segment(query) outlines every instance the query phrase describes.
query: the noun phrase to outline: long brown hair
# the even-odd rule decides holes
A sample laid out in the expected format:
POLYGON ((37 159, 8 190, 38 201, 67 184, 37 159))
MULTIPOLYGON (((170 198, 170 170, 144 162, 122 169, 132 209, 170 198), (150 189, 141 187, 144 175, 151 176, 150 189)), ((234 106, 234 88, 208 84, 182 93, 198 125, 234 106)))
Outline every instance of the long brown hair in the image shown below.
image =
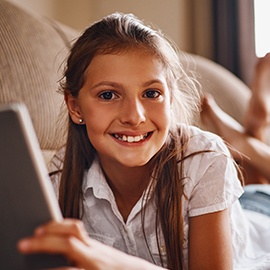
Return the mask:
MULTIPOLYGON (((133 15, 115 13, 95 23, 84 31, 72 47, 67 63, 63 80, 60 85, 64 95, 71 94, 76 98, 85 81, 85 72, 94 56, 100 54, 120 53, 132 49, 142 50, 159 58, 163 65, 166 72, 167 83, 171 93, 172 121, 167 141, 160 151, 153 158, 153 173, 152 177, 155 193, 157 213, 156 228, 160 223, 167 251, 167 267, 175 269, 183 269, 182 264, 183 230, 182 203, 181 199, 183 193, 182 186, 184 149, 189 137, 185 129, 178 129, 177 122, 188 124, 192 121, 194 114, 198 112, 198 106, 200 97, 195 83, 186 75, 179 62, 178 53, 173 44, 159 31, 145 25, 133 15)), ((85 125, 76 125, 69 118, 68 136, 59 193, 59 201, 64 217, 82 218, 82 181, 84 172, 90 167, 96 155, 95 150, 88 138, 85 125)), ((159 248, 159 239, 156 240, 159 248)))

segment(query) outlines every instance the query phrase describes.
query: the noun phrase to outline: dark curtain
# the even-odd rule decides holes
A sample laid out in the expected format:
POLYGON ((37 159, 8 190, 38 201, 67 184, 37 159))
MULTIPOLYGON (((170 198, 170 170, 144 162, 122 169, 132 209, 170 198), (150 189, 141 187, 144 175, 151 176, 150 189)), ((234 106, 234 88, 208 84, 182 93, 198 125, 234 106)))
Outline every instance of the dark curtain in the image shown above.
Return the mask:
POLYGON ((256 61, 254 39, 254 9, 253 0, 212 0, 213 20, 214 52, 214 61, 222 65, 232 72, 248 84, 250 81, 253 74, 254 65, 256 61))
POLYGON ((213 13, 214 45, 214 60, 218 63, 222 65, 231 71, 236 75, 239 76, 239 44, 238 36, 239 38, 238 17, 238 6, 236 0, 212 0, 213 9, 213 13))

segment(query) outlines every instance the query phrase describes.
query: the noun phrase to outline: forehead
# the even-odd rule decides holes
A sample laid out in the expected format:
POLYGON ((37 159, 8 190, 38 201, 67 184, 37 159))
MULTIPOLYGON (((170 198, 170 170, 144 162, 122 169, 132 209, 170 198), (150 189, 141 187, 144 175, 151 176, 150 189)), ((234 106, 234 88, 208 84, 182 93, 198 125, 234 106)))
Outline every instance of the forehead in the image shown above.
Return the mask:
POLYGON ((104 76, 107 74, 131 74, 135 75, 137 74, 141 76, 143 75, 156 76, 165 75, 165 69, 163 64, 159 57, 152 53, 141 50, 135 49, 116 53, 104 54, 98 54, 94 56, 88 67, 86 71, 86 75, 94 74, 99 73, 100 76, 104 76))

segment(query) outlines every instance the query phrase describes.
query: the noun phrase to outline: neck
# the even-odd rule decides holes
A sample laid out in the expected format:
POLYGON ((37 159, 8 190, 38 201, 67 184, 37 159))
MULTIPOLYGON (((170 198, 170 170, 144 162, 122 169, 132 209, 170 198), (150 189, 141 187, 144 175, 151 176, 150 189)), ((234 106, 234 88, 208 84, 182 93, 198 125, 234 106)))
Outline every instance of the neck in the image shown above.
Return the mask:
POLYGON ((102 163, 103 169, 108 183, 112 190, 114 194, 115 198, 118 208, 124 219, 126 221, 128 216, 135 205, 142 195, 144 191, 147 187, 149 183, 150 179, 150 166, 148 165, 143 166, 139 167, 129 168, 127 167, 115 166, 115 164, 106 164, 104 167, 102 163))

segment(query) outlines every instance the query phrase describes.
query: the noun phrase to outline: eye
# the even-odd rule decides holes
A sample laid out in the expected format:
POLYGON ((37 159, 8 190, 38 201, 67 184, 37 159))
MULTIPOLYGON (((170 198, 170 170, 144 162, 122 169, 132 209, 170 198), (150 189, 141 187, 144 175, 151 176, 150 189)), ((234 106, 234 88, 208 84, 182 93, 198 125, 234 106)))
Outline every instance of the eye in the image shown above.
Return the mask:
POLYGON ((161 94, 160 92, 156 90, 150 89, 151 90, 147 90, 144 94, 143 96, 147 98, 154 99, 154 98, 158 98, 161 94))
POLYGON ((116 98, 116 94, 114 92, 110 91, 105 91, 107 92, 102 92, 99 96, 101 99, 106 100, 111 100, 116 98))

